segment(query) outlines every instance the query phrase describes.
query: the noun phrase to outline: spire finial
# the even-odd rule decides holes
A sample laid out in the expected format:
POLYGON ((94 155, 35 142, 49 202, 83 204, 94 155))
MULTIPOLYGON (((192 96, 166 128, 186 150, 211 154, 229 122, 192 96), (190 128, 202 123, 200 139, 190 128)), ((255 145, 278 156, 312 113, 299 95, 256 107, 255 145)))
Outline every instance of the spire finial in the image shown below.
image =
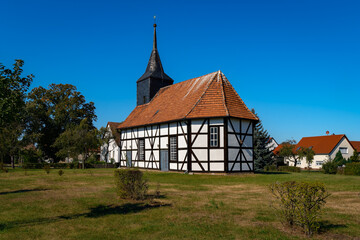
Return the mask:
POLYGON ((154 31, 154 35, 153 46, 153 50, 156 49, 157 49, 157 45, 156 32, 156 26, 157 28, 156 21, 156 16, 154 16, 154 25, 153 23, 154 31))

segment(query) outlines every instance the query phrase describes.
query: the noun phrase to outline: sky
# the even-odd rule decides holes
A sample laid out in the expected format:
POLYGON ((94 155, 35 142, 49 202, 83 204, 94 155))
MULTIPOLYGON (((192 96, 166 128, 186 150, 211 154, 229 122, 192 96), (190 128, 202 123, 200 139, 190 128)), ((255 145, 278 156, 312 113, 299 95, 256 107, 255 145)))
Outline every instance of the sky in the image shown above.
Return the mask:
POLYGON ((105 126, 108 121, 123 121, 136 106, 136 81, 144 73, 152 49, 153 27, 153 16, 156 15, 158 47, 164 70, 176 83, 220 70, 224 73, 247 106, 255 109, 268 133, 279 143, 289 139, 299 141, 302 137, 325 135, 326 131, 337 134, 346 134, 350 140, 360 140, 360 1, 338 0, 297 0, 199 1, 110 1, 106 0, 98 1, 55 0, 51 1, 0 0, 1 4, 0 23, 1 27, 0 46, 0 62, 10 68, 16 58, 25 60, 24 73, 36 75, 31 88, 41 86, 46 87, 52 83, 67 83, 75 85, 88 101, 95 102, 97 118, 96 127, 105 126))

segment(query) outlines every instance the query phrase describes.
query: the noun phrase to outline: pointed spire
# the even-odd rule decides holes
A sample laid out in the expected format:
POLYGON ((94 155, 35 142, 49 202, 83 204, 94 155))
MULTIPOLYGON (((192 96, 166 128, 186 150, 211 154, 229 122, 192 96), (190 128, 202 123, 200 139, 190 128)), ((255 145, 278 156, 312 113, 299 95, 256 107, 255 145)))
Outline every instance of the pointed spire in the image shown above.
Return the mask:
MULTIPOLYGON (((138 82, 139 82, 148 78, 161 79, 161 80, 169 82, 169 84, 173 84, 173 80, 167 75, 165 73, 163 69, 162 65, 158 51, 157 46, 156 27, 157 27, 156 23, 153 24, 154 30, 153 43, 153 47, 149 61, 145 72, 137 81, 138 82)), ((155 15, 154 17, 154 22, 155 20, 155 15)))

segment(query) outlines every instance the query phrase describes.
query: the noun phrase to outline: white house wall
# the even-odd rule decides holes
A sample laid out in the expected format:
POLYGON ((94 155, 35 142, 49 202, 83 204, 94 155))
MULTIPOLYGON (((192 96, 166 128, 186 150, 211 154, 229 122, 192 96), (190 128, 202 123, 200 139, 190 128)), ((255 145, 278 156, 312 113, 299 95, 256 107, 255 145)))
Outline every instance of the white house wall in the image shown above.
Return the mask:
MULTIPOLYGON (((110 162, 111 159, 114 159, 114 162, 118 163, 120 160, 120 149, 115 140, 113 139, 109 141, 109 149, 106 143, 100 147, 100 161, 105 161, 106 156, 105 156, 107 151, 108 151, 107 160, 107 162, 110 162)), ((110 127, 108 125, 108 130, 107 134, 112 134, 110 127)))
POLYGON ((121 160, 120 165, 124 167, 127 166, 127 152, 131 151, 131 158, 132 166, 144 168, 157 169, 161 168, 160 160, 161 150, 169 151, 169 137, 175 136, 177 139, 177 161, 170 161, 170 154, 168 151, 169 165, 169 170, 180 171, 222 172, 227 171, 253 171, 253 144, 252 140, 253 122, 246 120, 222 118, 207 118, 203 119, 188 120, 142 127, 127 129, 121 131, 121 160), (218 147, 210 148, 209 133, 211 126, 217 126, 219 130, 219 143, 218 147), (139 160, 138 151, 138 142, 141 137, 145 140, 145 160, 139 160), (234 126, 235 132, 229 125, 230 120, 234 126), (188 164, 189 157, 192 164, 188 164), (242 141, 240 145, 237 138, 242 141), (224 136, 228 133, 228 137, 224 136))

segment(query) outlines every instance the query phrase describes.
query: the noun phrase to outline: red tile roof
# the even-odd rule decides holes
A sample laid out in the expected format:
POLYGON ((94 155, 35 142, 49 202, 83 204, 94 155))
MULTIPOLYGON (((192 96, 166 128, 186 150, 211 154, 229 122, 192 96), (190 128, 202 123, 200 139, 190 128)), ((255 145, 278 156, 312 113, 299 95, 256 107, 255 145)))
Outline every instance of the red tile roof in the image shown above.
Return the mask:
POLYGON ((246 106, 229 82, 223 73, 219 71, 196 78, 165 87, 160 89, 153 99, 147 104, 137 106, 130 114, 124 122, 117 127, 121 129, 132 127, 173 121, 183 119, 214 117, 224 117, 228 116, 253 120, 259 120, 246 106))
POLYGON ((347 137, 343 134, 341 135, 330 135, 324 136, 306 137, 302 138, 296 146, 295 149, 299 148, 297 147, 302 147, 307 148, 312 147, 312 148, 316 154, 328 154, 332 152, 332 151, 340 141, 343 137, 347 137))
POLYGON ((117 132, 117 128, 121 122, 109 122, 108 121, 107 126, 109 126, 111 130, 114 137, 115 137, 115 141, 118 146, 120 146, 120 134, 121 133, 117 132))
POLYGON ((360 152, 360 141, 352 141, 349 143, 351 143, 354 148, 355 148, 357 152, 360 152))

